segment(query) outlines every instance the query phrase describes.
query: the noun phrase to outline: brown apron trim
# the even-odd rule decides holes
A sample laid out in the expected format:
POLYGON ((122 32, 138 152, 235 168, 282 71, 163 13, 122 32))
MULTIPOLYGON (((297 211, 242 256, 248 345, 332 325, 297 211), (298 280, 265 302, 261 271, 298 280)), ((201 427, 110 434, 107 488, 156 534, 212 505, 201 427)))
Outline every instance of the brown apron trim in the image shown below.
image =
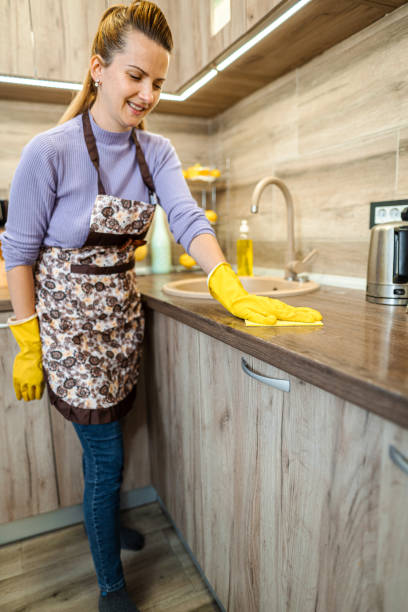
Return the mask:
POLYGON ((106 193, 100 177, 99 166, 99 157, 98 153, 95 139, 93 134, 89 116, 88 111, 85 111, 82 115, 83 130, 85 141, 88 151, 91 160, 97 172, 98 182, 98 194, 105 195, 106 193))
POLYGON ((108 408, 92 409, 84 409, 73 406, 57 396, 51 388, 44 371, 46 383, 51 404, 68 420, 81 425, 110 423, 118 420, 125 416, 132 408, 136 397, 137 385, 135 385, 129 394, 123 399, 115 405, 108 408))
MULTIPOLYGON (((105 195, 106 193, 100 177, 99 166, 99 157, 96 143, 89 116, 89 110, 82 113, 82 122, 85 141, 89 154, 91 160, 97 172, 98 178, 98 194, 105 195)), ((150 172, 142 149, 139 143, 134 129, 132 129, 132 137, 136 146, 136 155, 143 180, 151 193, 155 193, 155 189, 153 179, 150 172)))
MULTIPOLYGON (((86 246, 122 246, 131 239, 133 242, 133 246, 136 248, 145 244, 147 244, 145 240, 139 238, 135 238, 133 234, 116 234, 99 232, 95 232, 91 229, 86 240, 86 246)), ((148 233, 146 231, 139 235, 144 236, 148 233)))
POLYGON ((101 266, 86 264, 71 264, 70 269, 71 273, 103 275, 119 273, 128 271, 134 268, 135 262, 132 258, 132 260, 126 263, 117 265, 109 266, 101 266))
POLYGON ((153 180, 147 164, 142 150, 138 140, 136 134, 135 130, 132 130, 132 136, 136 146, 136 153, 137 159, 140 169, 143 180, 150 192, 155 192, 155 189, 153 180))

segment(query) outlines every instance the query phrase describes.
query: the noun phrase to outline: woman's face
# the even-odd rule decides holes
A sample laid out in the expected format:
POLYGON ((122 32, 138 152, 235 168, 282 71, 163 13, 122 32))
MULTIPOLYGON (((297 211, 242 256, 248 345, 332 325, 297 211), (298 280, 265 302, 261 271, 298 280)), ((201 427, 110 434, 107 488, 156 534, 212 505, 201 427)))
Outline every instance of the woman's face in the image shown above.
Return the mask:
POLYGON ((169 53, 160 45, 150 39, 141 32, 133 30, 128 34, 126 46, 122 52, 116 53, 112 62, 109 66, 105 67, 98 56, 92 56, 91 61, 91 75, 94 80, 100 79, 97 97, 92 109, 92 113, 95 120, 102 128, 111 131, 126 131, 133 127, 137 127, 141 121, 159 102, 161 88, 167 75, 169 60, 169 53))

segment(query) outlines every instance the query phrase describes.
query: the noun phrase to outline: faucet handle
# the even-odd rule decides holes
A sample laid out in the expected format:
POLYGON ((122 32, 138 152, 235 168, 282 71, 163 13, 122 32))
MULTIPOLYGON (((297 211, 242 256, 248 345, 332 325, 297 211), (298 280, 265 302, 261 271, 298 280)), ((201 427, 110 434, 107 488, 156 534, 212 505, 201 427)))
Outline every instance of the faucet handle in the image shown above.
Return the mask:
POLYGON ((315 259, 318 254, 318 250, 316 249, 312 249, 300 263, 302 265, 306 265, 304 264, 308 263, 314 259, 315 259))
POLYGON ((289 263, 288 267, 293 274, 296 275, 304 271, 306 267, 306 264, 313 260, 318 254, 318 249, 314 249, 308 253, 302 260, 296 260, 289 263))

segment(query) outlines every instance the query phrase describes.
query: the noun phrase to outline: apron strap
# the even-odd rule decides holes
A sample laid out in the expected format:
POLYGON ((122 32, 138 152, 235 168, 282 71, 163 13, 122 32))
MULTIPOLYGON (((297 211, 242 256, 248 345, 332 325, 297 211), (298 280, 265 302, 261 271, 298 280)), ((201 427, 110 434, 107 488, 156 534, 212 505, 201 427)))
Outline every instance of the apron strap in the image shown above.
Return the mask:
MULTIPOLYGON (((86 144, 90 158, 97 172, 98 180, 98 194, 105 196, 106 192, 102 183, 99 170, 99 158, 95 138, 92 129, 89 116, 89 111, 84 111, 82 115, 83 131, 86 144)), ((142 150, 134 129, 132 129, 132 137, 136 146, 136 155, 143 180, 149 191, 150 203, 153 204, 157 204, 157 197, 155 191, 154 183, 142 150)))
POLYGON ((136 146, 136 153, 137 159, 143 180, 147 188, 148 186, 151 203, 157 203, 157 196, 156 198, 154 183, 146 161, 144 154, 137 137, 135 130, 133 128, 132 132, 132 136, 136 146), (154 197, 156 201, 152 202, 152 197, 154 197))
POLYGON ((89 117, 88 111, 85 111, 82 115, 83 131, 86 144, 90 158, 97 172, 98 180, 98 195, 106 195, 106 192, 102 183, 99 170, 99 157, 96 144, 95 138, 92 129, 89 117))

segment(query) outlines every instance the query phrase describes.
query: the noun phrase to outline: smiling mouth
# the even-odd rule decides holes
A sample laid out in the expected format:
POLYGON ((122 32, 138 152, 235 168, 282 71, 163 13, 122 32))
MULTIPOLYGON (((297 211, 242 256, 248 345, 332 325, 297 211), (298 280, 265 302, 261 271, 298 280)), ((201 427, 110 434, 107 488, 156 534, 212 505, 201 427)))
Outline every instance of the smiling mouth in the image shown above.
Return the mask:
POLYGON ((132 102, 128 101, 129 106, 134 110, 138 112, 143 112, 147 110, 147 108, 143 106, 138 105, 132 102))

